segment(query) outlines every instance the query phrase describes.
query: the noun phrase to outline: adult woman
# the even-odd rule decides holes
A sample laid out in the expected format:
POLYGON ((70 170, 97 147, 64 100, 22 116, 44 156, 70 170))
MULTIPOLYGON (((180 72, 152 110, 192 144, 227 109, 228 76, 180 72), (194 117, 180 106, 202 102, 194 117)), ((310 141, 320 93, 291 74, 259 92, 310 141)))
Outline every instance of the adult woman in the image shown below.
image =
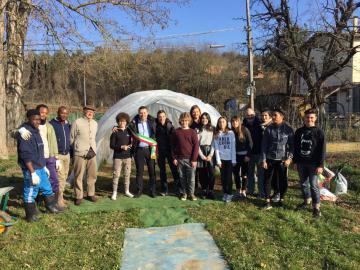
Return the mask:
POLYGON ((160 194, 165 197, 168 193, 168 186, 166 170, 166 160, 168 163, 173 176, 176 192, 178 194, 179 180, 179 175, 171 157, 171 151, 170 144, 171 134, 173 133, 174 129, 172 122, 168 119, 164 110, 159 110, 157 114, 157 119, 155 120, 156 124, 156 130, 155 135, 157 143, 158 149, 158 159, 157 157, 158 165, 160 170, 161 190, 160 194))
POLYGON ((191 122, 190 128, 194 129, 198 132, 199 128, 200 130, 201 123, 200 119, 201 115, 201 110, 199 106, 197 105, 193 105, 190 110, 190 114, 192 119, 192 124, 191 122))
POLYGON ((214 152, 213 141, 214 128, 211 124, 211 119, 208 113, 204 112, 201 116, 201 124, 198 135, 199 141, 199 153, 198 164, 199 178, 202 191, 202 198, 214 199, 214 171, 213 164, 212 160, 214 152))
POLYGON ((241 120, 238 116, 234 116, 231 120, 231 124, 232 130, 235 134, 236 148, 236 164, 233 169, 234 178, 235 178, 236 189, 240 196, 246 197, 247 179, 248 165, 249 159, 250 161, 251 150, 253 146, 251 135, 249 131, 246 127, 242 126, 241 120), (240 168, 241 170, 241 184, 240 181, 240 168))

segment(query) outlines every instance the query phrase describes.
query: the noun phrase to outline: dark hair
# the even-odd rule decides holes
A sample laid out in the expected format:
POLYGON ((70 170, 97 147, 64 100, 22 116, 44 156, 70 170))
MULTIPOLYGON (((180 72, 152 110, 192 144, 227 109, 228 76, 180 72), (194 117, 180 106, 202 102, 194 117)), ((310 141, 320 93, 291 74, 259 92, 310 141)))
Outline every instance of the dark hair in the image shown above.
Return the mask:
POLYGON ((271 117, 272 112, 270 108, 266 107, 267 108, 263 108, 261 111, 261 115, 263 113, 268 113, 271 117))
POLYGON ((36 110, 40 110, 40 108, 45 108, 49 110, 48 106, 44 104, 40 104, 36 106, 36 110))
POLYGON ((201 114, 200 119, 200 131, 203 131, 204 129, 208 131, 213 131, 214 129, 211 123, 211 119, 210 115, 206 112, 205 112, 201 114), (204 116, 205 117, 208 119, 208 124, 204 125, 206 126, 203 125, 201 120, 204 116))
POLYGON ((60 111, 65 109, 66 111, 67 109, 67 107, 65 106, 60 106, 57 111, 59 114, 60 112, 60 111))
POLYGON ((144 106, 140 106, 138 109, 138 111, 143 110, 141 109, 146 109, 148 112, 148 107, 144 106))
POLYGON ((166 112, 164 110, 160 110, 157 112, 157 116, 158 118, 159 114, 164 113, 166 116, 166 112))
POLYGON ((305 111, 305 115, 312 114, 318 115, 316 114, 318 113, 317 109, 313 108, 311 108, 305 111))
POLYGON ((228 128, 228 122, 226 117, 224 116, 220 116, 217 121, 217 124, 215 130, 215 136, 217 137, 219 135, 220 131, 219 123, 221 119, 224 119, 226 122, 225 133, 229 133, 227 132, 231 129, 228 128))
POLYGON ((32 116, 40 116, 40 113, 38 109, 31 109, 26 112, 26 116, 29 120, 32 116))
POLYGON ((120 112, 116 117, 116 121, 118 124, 120 120, 124 120, 128 123, 127 124, 130 122, 130 118, 128 114, 123 112, 120 112))
POLYGON ((200 112, 201 115, 201 110, 199 106, 198 105, 194 105, 190 108, 190 112, 191 118, 193 118, 192 113, 195 109, 198 109, 200 112))

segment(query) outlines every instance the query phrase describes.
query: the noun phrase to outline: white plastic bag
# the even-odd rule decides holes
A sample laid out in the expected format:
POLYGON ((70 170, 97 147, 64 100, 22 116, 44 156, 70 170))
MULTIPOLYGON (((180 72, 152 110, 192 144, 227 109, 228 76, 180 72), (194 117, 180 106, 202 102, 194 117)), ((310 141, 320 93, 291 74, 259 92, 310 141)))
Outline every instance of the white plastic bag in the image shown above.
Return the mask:
POLYGON ((339 172, 337 176, 336 183, 335 194, 337 195, 342 194, 346 194, 348 189, 348 183, 345 177, 340 173, 339 172))

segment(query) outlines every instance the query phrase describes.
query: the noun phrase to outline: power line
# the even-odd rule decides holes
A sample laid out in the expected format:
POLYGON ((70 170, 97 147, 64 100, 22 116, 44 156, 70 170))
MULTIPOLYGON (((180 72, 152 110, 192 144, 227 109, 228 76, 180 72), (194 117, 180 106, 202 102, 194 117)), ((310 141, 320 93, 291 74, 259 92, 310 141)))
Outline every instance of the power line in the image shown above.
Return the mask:
MULTIPOLYGON (((244 29, 241 27, 231 27, 233 28, 214 29, 206 31, 200 32, 183 33, 179 34, 173 34, 164 36, 156 37, 142 37, 126 39, 118 40, 113 40, 116 42, 127 42, 131 41, 146 42, 150 42, 158 40, 174 39, 178 38, 196 36, 207 35, 217 33, 234 31, 244 29)), ((57 42, 53 42, 49 43, 32 43, 23 45, 26 47, 37 46, 55 46, 75 44, 74 43, 68 42, 61 43, 57 42)), ((88 41, 90 42, 82 41, 76 42, 77 45, 78 44, 106 44, 107 42, 102 40, 97 40, 93 41, 88 41)), ((111 42, 108 42, 109 43, 111 44, 111 42)))

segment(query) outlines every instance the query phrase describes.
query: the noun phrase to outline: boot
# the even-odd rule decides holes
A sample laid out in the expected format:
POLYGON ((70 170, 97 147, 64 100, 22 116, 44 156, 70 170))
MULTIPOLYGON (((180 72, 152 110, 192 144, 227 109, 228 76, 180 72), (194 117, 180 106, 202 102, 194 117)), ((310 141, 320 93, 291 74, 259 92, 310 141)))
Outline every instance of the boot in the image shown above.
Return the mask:
POLYGON ((46 197, 45 198, 45 206, 46 208, 49 212, 54 214, 59 213, 64 211, 64 209, 58 208, 56 199, 54 195, 46 197))
POLYGON ((63 209, 64 211, 67 207, 68 206, 64 203, 63 196, 63 192, 59 191, 60 192, 55 193, 55 195, 57 203, 57 208, 59 209, 63 209))
POLYGON ((24 203, 24 205, 26 216, 26 221, 29 222, 37 222, 39 219, 36 214, 36 204, 34 203, 24 203))

